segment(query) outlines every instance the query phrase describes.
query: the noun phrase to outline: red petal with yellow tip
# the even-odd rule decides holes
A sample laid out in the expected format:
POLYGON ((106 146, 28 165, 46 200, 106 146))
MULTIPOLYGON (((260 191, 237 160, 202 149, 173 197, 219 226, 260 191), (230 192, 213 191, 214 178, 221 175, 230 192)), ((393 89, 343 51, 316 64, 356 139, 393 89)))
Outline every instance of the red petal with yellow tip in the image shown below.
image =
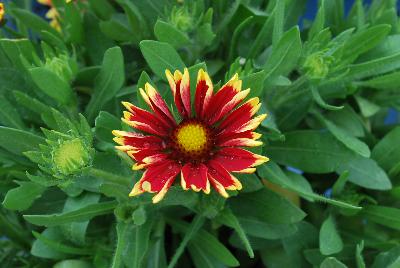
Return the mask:
POLYGON ((204 192, 209 193, 210 189, 210 185, 207 176, 207 167, 203 164, 198 164, 188 163, 182 168, 181 175, 181 184, 182 186, 185 190, 190 189, 197 191, 203 190, 204 192))
POLYGON ((124 145, 129 146, 133 149, 156 149, 160 150, 165 148, 165 142, 160 138, 156 136, 152 136, 144 135, 139 133, 120 131, 113 131, 113 134, 118 137, 113 139, 121 145, 124 145))
POLYGON ((181 170, 181 166, 174 161, 170 160, 166 160, 161 163, 149 166, 144 173, 142 177, 135 185, 130 194, 132 196, 140 194, 144 192, 155 192, 160 194, 154 197, 153 202, 157 202, 162 199, 174 180, 176 176, 181 170))
POLYGON ((146 83, 145 86, 145 90, 141 89, 139 89, 141 95, 150 108, 153 110, 156 115, 162 118, 166 121, 170 123, 170 125, 176 125, 175 119, 173 117, 167 105, 158 92, 155 88, 148 83, 146 83))
POLYGON ((213 90, 213 86, 211 80, 206 72, 201 69, 200 68, 198 75, 196 87, 195 100, 195 104, 194 102, 196 114, 198 118, 202 118, 204 117, 204 113, 208 108, 210 101, 212 98, 213 90))
POLYGON ((240 148, 223 148, 215 155, 214 160, 222 165, 227 171, 232 172, 241 172, 248 173, 248 169, 261 164, 269 160, 267 157, 261 156, 240 148))
POLYGON ((214 187, 218 191, 224 196, 223 192, 221 193, 219 185, 223 186, 225 189, 232 190, 240 190, 242 187, 241 183, 232 175, 231 175, 225 167, 221 164, 220 164, 218 160, 211 160, 207 163, 208 171, 208 176, 210 177, 210 181, 211 183, 214 187))

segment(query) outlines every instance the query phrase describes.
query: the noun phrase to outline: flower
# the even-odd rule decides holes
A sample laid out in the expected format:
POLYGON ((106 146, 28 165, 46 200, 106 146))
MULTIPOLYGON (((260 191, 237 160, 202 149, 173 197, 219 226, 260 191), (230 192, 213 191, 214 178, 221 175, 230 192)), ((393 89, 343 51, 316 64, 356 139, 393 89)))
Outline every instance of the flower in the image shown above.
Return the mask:
POLYGON ((228 197, 226 190, 239 190, 243 187, 240 182, 232 173, 251 173, 256 171, 254 167, 268 161, 267 157, 255 154, 239 147, 247 147, 258 146, 263 143, 257 140, 262 136, 254 131, 266 116, 265 113, 252 118, 261 106, 257 97, 251 99, 240 105, 251 89, 241 90, 242 82, 236 73, 218 92, 213 93, 213 85, 207 73, 201 69, 198 73, 197 82, 194 99, 194 105, 191 104, 191 95, 188 69, 185 69, 183 74, 179 71, 172 73, 166 69, 166 75, 170 85, 176 107, 181 119, 177 122, 165 102, 155 88, 147 83, 144 90, 140 88, 140 93, 152 112, 147 111, 127 102, 122 103, 129 110, 124 112, 124 122, 140 132, 113 131, 115 142, 119 144, 116 148, 125 152, 137 162, 133 165, 134 170, 145 169, 144 174, 131 191, 130 196, 135 196, 144 192, 158 193, 153 197, 153 203, 159 202, 165 195, 179 173, 181 178, 181 187, 186 190, 191 189, 197 192, 201 190, 208 194, 210 190, 210 185, 224 197, 228 197))
POLYGON ((4 4, 2 3, 0 3, 0 23, 2 22, 4 18, 5 12, 4 4))

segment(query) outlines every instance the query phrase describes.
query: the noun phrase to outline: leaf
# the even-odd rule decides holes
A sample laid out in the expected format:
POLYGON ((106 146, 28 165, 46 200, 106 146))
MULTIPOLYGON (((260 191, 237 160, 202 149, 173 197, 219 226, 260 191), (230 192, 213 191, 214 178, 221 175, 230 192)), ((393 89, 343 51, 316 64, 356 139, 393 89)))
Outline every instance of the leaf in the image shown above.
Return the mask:
POLYGON ((378 112, 381 108, 381 107, 372 102, 367 99, 357 95, 355 95, 355 98, 357 102, 360 109, 362 115, 367 118, 372 116, 378 112))
POLYGON ((269 157, 278 163, 298 168, 306 172, 315 173, 327 173, 335 171, 340 165, 352 158, 354 154, 338 141, 329 133, 313 130, 300 130, 291 132, 285 134, 285 142, 275 141, 271 142, 266 148, 269 157))
POLYGON ((201 228, 205 221, 205 218, 199 214, 195 216, 195 217, 192 221, 189 227, 185 230, 185 234, 182 240, 171 259, 171 260, 168 265, 168 268, 174 268, 176 264, 183 253, 188 243, 192 240, 194 236, 201 228))
POLYGON ((333 257, 328 257, 321 263, 320 268, 347 268, 347 266, 333 257))
POLYGON ((144 57, 149 66, 156 75, 161 78, 165 80, 165 70, 168 69, 171 71, 178 70, 184 70, 185 65, 179 55, 172 46, 167 43, 149 40, 145 40, 140 42, 139 46, 144 57))
POLYGON ((127 245, 128 239, 127 232, 128 234, 129 225, 123 222, 118 222, 116 226, 117 236, 117 242, 115 252, 114 250, 114 255, 113 260, 111 266, 113 268, 118 268, 123 267, 123 252, 127 245))
POLYGON ((357 157, 350 159, 346 162, 342 163, 342 165, 338 167, 337 171, 340 174, 347 170, 349 172, 348 181, 365 188, 377 190, 388 190, 392 188, 391 182, 384 170, 378 166, 376 162, 372 159, 360 157, 357 157))
POLYGON ((367 219, 379 224, 398 230, 400 230, 400 209, 392 207, 381 206, 375 205, 369 205, 371 206, 366 206, 362 211, 363 217, 364 215, 367 219))
POLYGON ((112 212, 117 205, 117 201, 109 201, 90 205, 77 210, 64 213, 57 214, 43 215, 24 215, 24 219, 33 224, 41 226, 45 226, 49 227, 74 222, 80 222, 88 220, 96 216, 108 214, 112 212))
POLYGON ((266 73, 266 80, 271 79, 280 75, 286 76, 296 65, 301 53, 301 45, 300 32, 297 26, 291 29, 284 34, 277 44, 273 48, 271 55, 266 63, 263 67, 266 73))
POLYGON ((218 216, 217 221, 219 221, 225 225, 230 227, 234 229, 238 235, 241 241, 245 247, 247 251, 250 258, 254 258, 254 254, 253 250, 244 230, 243 229, 235 215, 234 215, 230 209, 224 208, 226 209, 221 212, 220 212, 218 216))
MULTIPOLYGON (((239 265, 238 261, 226 247, 220 242, 219 242, 217 238, 205 230, 200 228, 197 233, 196 232, 190 242, 190 246, 192 244, 204 250, 204 253, 211 256, 225 265, 230 267, 239 265)), ((178 231, 183 233, 187 233, 189 229, 189 224, 176 220, 168 219, 167 221, 171 223, 178 231)))
POLYGON ((280 168, 280 167, 273 162, 269 162, 269 163, 258 168, 258 172, 261 177, 267 180, 284 188, 284 189, 288 189, 297 193, 304 198, 310 201, 318 201, 325 202, 332 205, 343 208, 356 210, 360 210, 362 208, 339 200, 328 198, 313 192, 311 186, 305 178, 302 184, 297 175, 296 178, 292 179, 291 176, 287 176, 280 168))
POLYGON ((92 268, 92 267, 91 263, 87 262, 88 261, 78 260, 64 260, 57 263, 52 267, 55 268, 92 268))
POLYGON ((275 224, 288 224, 297 222, 303 219, 306 215, 302 210, 283 197, 268 189, 264 188, 265 189, 250 193, 244 193, 236 197, 233 197, 228 200, 233 212, 239 217, 250 218, 256 218, 266 223, 275 224), (252 206, 251 210, 247 209, 252 206))
POLYGON ((114 47, 109 49, 105 52, 101 69, 98 75, 95 80, 94 91, 89 103, 86 108, 85 113, 87 118, 89 122, 93 121, 106 102, 110 101, 116 94, 121 88, 124 83, 125 78, 124 63, 122 51, 119 47, 114 47))
POLYGON ((370 151, 368 145, 358 139, 354 137, 346 131, 337 126, 333 123, 325 118, 321 117, 321 119, 324 123, 330 132, 341 142, 348 148, 353 151, 362 156, 367 158, 370 157, 371 152, 370 151))
POLYGON ((0 147, 2 147, 8 151, 18 155, 22 155, 22 153, 27 151, 31 151, 37 148, 41 144, 45 143, 45 139, 30 132, 11 128, 0 126, 0 147))
POLYGON ((343 248, 343 243, 341 238, 337 230, 334 220, 332 216, 329 216, 322 224, 320 231, 319 238, 319 244, 320 250, 323 255, 331 255, 340 252, 343 248))
POLYGON ((21 22, 27 27, 39 34, 43 31, 46 31, 54 34, 58 36, 59 34, 54 28, 50 26, 50 24, 43 19, 39 17, 39 16, 28 10, 21 9, 17 8, 12 8, 10 11, 14 18, 21 22))
POLYGON ((59 252, 67 254, 82 255, 89 255, 91 254, 91 250, 87 249, 74 247, 72 246, 66 245, 60 242, 60 239, 54 240, 38 233, 34 231, 32 232, 35 238, 36 238, 52 249, 53 249, 59 252))
POLYGON ((256 73, 250 74, 242 78, 243 88, 245 89, 250 88, 250 92, 249 97, 255 97, 262 96, 264 86, 264 82, 266 77, 265 71, 261 71, 256 73))
POLYGON ((56 228, 47 228, 42 232, 40 236, 43 239, 37 239, 33 242, 32 247, 30 253, 34 256, 43 258, 58 259, 64 259, 68 258, 69 255, 59 251, 47 243, 46 243, 42 240, 46 239, 46 241, 62 241, 63 239, 61 232, 56 228))
POLYGON ((375 146, 372 151, 372 158, 384 169, 388 172, 396 166, 400 161, 400 127, 396 127, 384 136, 375 146))
POLYGON ((110 19, 112 20, 105 21, 101 21, 99 25, 100 26, 100 30, 109 38, 116 41, 127 42, 131 42, 134 40, 134 36, 128 28, 123 24, 117 20, 115 19, 110 19))
POLYGON ((378 43, 382 41, 385 36, 389 33, 391 28, 390 25, 382 24, 383 25, 378 25, 370 27, 353 35, 347 43, 346 41, 343 51, 344 52, 342 58, 347 62, 352 62, 360 55, 375 47, 378 43))
POLYGON ((46 190, 46 188, 38 184, 31 182, 22 181, 18 182, 19 186, 16 188, 9 190, 6 195, 2 204, 6 208, 10 210, 16 210, 20 211, 28 209, 37 198, 41 197, 42 193, 46 190))
POLYGON ((112 131, 121 128, 121 122, 118 118, 111 114, 107 112, 103 111, 102 110, 96 118, 95 123, 95 134, 96 138, 104 142, 112 142, 113 137, 112 131))
MULTIPOLYGON (((85 239, 87 228, 89 224, 89 220, 82 222, 76 222, 64 224, 60 226, 60 228, 64 235, 67 239, 75 244, 81 245, 85 245, 85 239)), ((76 210, 92 204, 96 204, 100 199, 100 195, 92 193, 86 193, 76 197, 69 197, 66 201, 64 206, 63 213, 64 213, 76 210)))
POLYGON ((144 260, 148 252, 149 248, 150 237, 153 226, 154 221, 147 221, 147 223, 142 225, 137 226, 130 224, 128 228, 128 232, 126 234, 126 243, 127 241, 126 247, 121 248, 123 251, 123 259, 126 267, 138 268, 142 268, 144 260))
POLYGON ((334 106, 326 103, 323 99, 318 90, 315 86, 311 86, 311 90, 312 96, 314 100, 320 107, 325 109, 328 110, 333 110, 333 111, 342 109, 345 107, 341 106, 334 106))
POLYGON ((365 262, 363 257, 362 252, 364 248, 364 240, 362 240, 358 245, 357 243, 356 250, 356 260, 357 268, 366 268, 365 262))
POLYGON ((0 95, 0 108, 1 106, 0 113, 0 123, 5 126, 11 127, 13 128, 24 129, 26 128, 16 108, 4 95, 0 95))
POLYGON ((49 70, 45 67, 36 67, 29 70, 33 80, 36 84, 40 90, 50 97, 62 104, 67 105, 72 103, 73 99, 73 93, 71 88, 66 81, 62 79, 55 73, 49 70))
POLYGON ((398 82, 400 79, 400 71, 395 72, 373 78, 368 80, 363 81, 355 82, 355 85, 363 87, 367 87, 379 90, 384 90, 397 89, 398 87, 398 82))
POLYGON ((174 26, 166 22, 159 20, 158 20, 154 26, 154 33, 158 40, 162 42, 168 43, 174 47, 176 48, 180 48, 188 44, 190 44, 190 40, 186 33, 183 32, 179 30, 174 26))

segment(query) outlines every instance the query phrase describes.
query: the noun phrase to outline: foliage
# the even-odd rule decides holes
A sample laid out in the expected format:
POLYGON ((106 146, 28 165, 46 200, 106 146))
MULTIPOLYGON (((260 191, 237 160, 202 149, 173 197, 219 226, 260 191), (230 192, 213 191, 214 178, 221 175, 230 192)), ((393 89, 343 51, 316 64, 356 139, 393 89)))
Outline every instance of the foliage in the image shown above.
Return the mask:
POLYGON ((61 31, 51 27, 48 22, 30 11, 28 1, 16 0, 5 6, 7 25, 0 26, 0 198, 0 262, 3 267, 234 267, 390 267, 397 267, 400 262, 400 130, 398 119, 389 124, 384 121, 389 111, 400 110, 400 30, 395 1, 374 1, 368 6, 357 0, 348 15, 344 15, 344 1, 321 1, 315 21, 300 21, 307 1, 242 0, 192 1, 75 0, 68 3, 62 0, 52 0, 61 31), (258 96, 262 102, 261 112, 269 115, 259 128, 265 146, 257 152, 272 159, 258 168, 257 173, 238 176, 244 189, 226 200, 213 192, 209 195, 182 190, 179 185, 174 185, 163 201, 153 206, 149 193, 130 199, 128 193, 142 172, 131 170, 132 160, 115 150, 111 130, 129 128, 121 125, 122 101, 128 101, 145 108, 139 92, 146 82, 156 86, 170 105, 173 99, 164 74, 165 69, 182 70, 186 66, 193 79, 200 68, 207 69, 217 87, 237 72, 245 88, 251 88, 250 97, 258 96))

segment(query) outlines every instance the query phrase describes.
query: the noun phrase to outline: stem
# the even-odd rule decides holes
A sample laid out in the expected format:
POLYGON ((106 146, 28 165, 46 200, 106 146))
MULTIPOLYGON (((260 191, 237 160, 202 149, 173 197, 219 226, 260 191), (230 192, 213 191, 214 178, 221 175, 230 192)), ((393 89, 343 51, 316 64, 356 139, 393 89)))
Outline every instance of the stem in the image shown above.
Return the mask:
POLYGON ((126 233, 128 228, 128 224, 120 222, 116 226, 118 239, 116 248, 111 268, 117 268, 122 267, 123 264, 122 259, 123 250, 125 249, 126 245, 126 233))
POLYGON ((304 76, 302 76, 298 79, 297 79, 289 89, 289 90, 284 93, 284 94, 280 96, 274 105, 274 106, 278 107, 282 105, 284 103, 290 100, 298 98, 299 96, 308 91, 308 89, 302 89, 298 91, 294 91, 301 87, 307 82, 307 78, 304 76))
POLYGON ((107 181, 119 184, 125 185, 129 184, 130 180, 129 178, 122 176, 113 174, 109 172, 95 168, 94 169, 93 167, 88 170, 88 175, 89 175, 103 179, 106 181, 107 181))
POLYGON ((202 226, 204 223, 205 219, 202 215, 198 214, 199 215, 196 215, 189 227, 189 228, 186 233, 184 238, 181 243, 177 249, 168 266, 168 268, 173 268, 183 253, 188 243, 191 239, 197 232, 202 226))

